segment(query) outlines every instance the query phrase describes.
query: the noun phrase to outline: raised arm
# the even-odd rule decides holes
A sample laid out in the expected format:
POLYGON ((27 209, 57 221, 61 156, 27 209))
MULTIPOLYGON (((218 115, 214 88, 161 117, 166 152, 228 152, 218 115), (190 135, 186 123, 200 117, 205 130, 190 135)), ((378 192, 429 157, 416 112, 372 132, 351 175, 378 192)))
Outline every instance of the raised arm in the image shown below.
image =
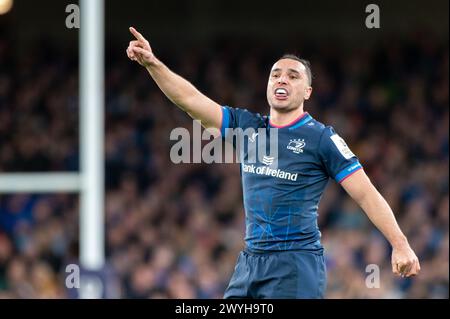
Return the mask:
POLYGON ((159 60, 155 56, 148 41, 134 28, 130 26, 130 32, 134 35, 135 39, 129 43, 127 50, 127 54, 130 59, 137 62, 146 68, 150 75, 164 94, 175 104, 180 108, 186 112, 193 118, 200 121, 205 128, 216 128, 220 129, 222 118, 222 113, 220 105, 203 94, 188 81, 172 71, 159 60))
POLYGON ((368 177, 363 170, 359 170, 341 183, 342 186, 347 192, 360 206, 365 212, 374 225, 379 229, 390 243, 393 249, 391 262, 393 272, 404 277, 408 277, 418 274, 420 270, 419 260, 410 246, 405 236, 400 229, 397 223, 393 213, 390 207, 386 201, 373 185, 368 177))

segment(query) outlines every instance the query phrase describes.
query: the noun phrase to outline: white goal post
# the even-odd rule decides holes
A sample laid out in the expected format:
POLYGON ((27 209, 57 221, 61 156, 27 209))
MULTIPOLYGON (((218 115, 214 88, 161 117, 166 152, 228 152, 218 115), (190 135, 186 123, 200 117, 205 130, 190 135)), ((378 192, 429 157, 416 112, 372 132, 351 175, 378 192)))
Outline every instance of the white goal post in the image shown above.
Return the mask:
MULTIPOLYGON (((80 254, 80 266, 90 271, 98 271, 102 269, 105 262, 104 235, 104 79, 104 0, 80 0, 79 58, 80 64, 80 118, 79 122, 80 146, 80 171, 76 173, 0 173, 0 193, 31 193, 72 192, 80 194, 79 230, 80 254)), ((99 297, 98 293, 83 294, 80 289, 81 297, 99 297)))

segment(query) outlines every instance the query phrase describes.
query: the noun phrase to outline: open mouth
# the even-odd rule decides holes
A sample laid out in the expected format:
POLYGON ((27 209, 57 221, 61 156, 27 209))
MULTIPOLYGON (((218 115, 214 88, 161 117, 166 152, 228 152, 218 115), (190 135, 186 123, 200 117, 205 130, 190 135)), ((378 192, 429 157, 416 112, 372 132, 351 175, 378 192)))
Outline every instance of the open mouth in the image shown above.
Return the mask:
POLYGON ((288 91, 284 88, 277 88, 274 93, 275 94, 275 98, 281 100, 285 100, 287 99, 289 95, 288 91))

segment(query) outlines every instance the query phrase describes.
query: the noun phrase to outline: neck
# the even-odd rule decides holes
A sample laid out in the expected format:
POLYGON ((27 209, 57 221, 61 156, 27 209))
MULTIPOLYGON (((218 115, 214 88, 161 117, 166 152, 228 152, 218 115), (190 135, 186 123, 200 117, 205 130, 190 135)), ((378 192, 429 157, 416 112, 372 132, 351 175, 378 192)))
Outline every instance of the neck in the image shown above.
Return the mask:
POLYGON ((276 110, 273 108, 270 109, 270 123, 276 126, 284 126, 288 125, 297 119, 304 114, 303 105, 300 106, 300 107, 288 112, 280 112, 276 110))

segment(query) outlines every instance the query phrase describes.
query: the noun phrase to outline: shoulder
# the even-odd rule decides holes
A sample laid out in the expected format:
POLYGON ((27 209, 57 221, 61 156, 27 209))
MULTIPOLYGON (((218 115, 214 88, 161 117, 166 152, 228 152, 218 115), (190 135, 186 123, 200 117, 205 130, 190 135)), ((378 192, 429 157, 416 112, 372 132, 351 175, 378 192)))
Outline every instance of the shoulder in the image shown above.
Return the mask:
POLYGON ((328 149, 332 144, 341 143, 341 139, 335 130, 333 126, 325 124, 313 118, 303 127, 302 134, 305 134, 310 142, 315 145, 317 150, 322 151, 328 149))
POLYGON ((237 123, 238 123, 240 127, 260 127, 264 125, 268 120, 267 116, 264 116, 259 113, 252 112, 246 108, 238 107, 231 107, 226 105, 222 107, 225 113, 229 113, 228 115, 237 123))
POLYGON ((321 140, 322 136, 327 135, 331 135, 335 132, 333 127, 325 124, 311 117, 311 120, 308 121, 303 127, 304 127, 304 131, 302 132, 306 132, 309 136, 313 138, 318 142, 321 140))

